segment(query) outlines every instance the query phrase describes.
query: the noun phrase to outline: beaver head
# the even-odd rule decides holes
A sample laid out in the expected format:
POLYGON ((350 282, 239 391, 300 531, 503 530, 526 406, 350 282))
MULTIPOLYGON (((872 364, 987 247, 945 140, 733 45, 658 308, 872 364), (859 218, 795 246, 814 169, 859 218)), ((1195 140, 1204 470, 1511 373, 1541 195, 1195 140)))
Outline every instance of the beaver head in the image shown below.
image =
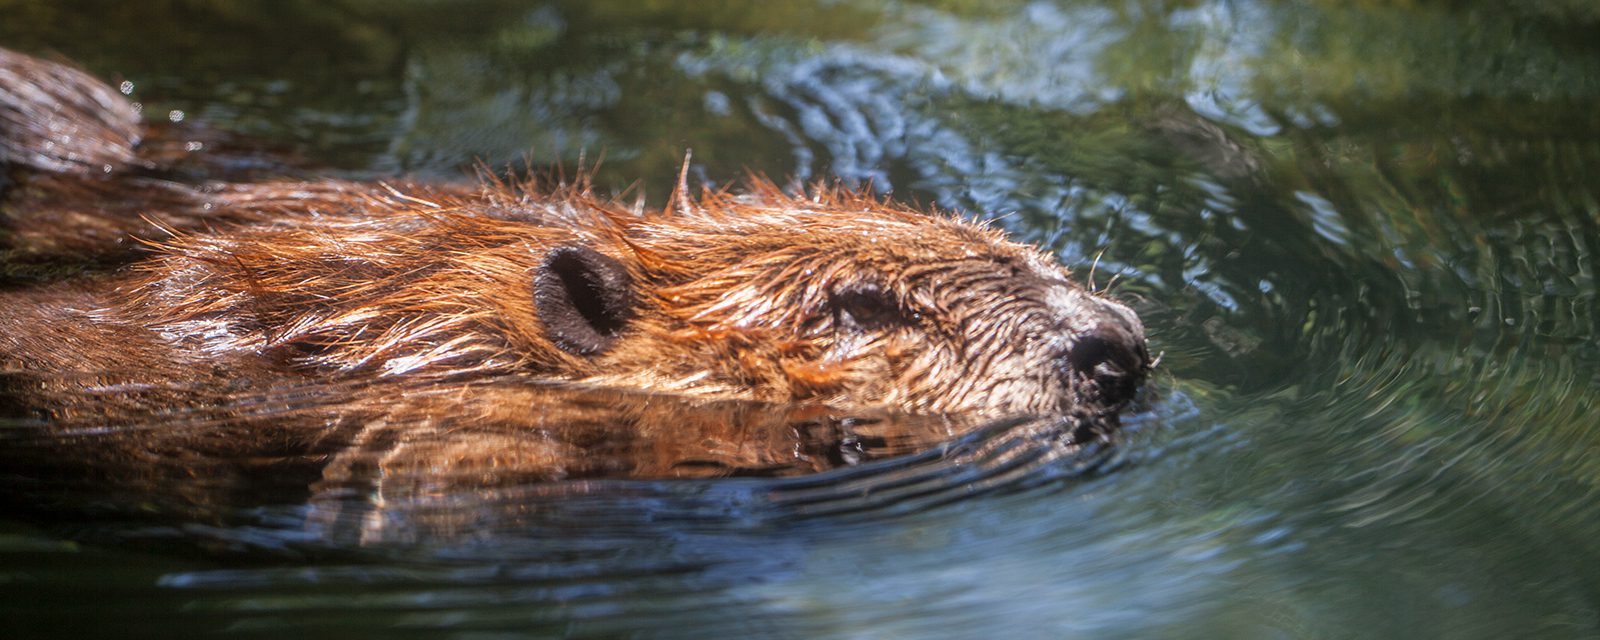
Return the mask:
POLYGON ((1116 408, 1129 398, 1150 366, 1141 322, 1127 307, 1085 291, 1049 256, 969 221, 926 214, 845 191, 792 198, 767 184, 744 195, 711 194, 655 214, 596 198, 577 188, 546 196, 500 187, 479 195, 393 194, 351 208, 211 234, 174 237, 122 293, 140 321, 196 354, 217 357, 261 358, 295 371, 384 376, 486 376, 560 380, 715 397, 817 402, 840 407, 880 406, 919 412, 1060 412, 1076 407, 1116 408))

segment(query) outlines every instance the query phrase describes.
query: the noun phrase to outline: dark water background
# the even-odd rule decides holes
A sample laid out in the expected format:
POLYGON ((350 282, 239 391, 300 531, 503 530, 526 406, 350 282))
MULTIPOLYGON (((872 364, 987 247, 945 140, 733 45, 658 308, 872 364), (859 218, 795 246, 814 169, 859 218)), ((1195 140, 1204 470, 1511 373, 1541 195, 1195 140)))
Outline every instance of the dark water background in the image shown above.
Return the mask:
POLYGON ((263 510, 240 526, 99 521, 43 528, 32 520, 0 520, 0 637, 171 636, 219 630, 256 637, 1229 637, 1600 637, 1600 429, 1597 411, 1600 234, 1600 6, 1583 0, 1488 1, 854 2, 153 1, 134 3, 0 0, 0 47, 66 55, 103 77, 129 80, 148 117, 191 119, 276 142, 346 175, 459 179, 477 158, 495 165, 605 159, 596 182, 663 200, 688 147, 696 181, 735 184, 746 170, 801 180, 840 178, 912 200, 998 219, 1018 237, 1047 246, 1141 311, 1163 364, 1111 465, 1084 476, 1070 463, 920 473, 914 464, 799 481, 738 480, 600 485, 574 499, 534 486, 481 498, 502 516, 473 536, 399 538, 365 546, 327 540, 291 511, 263 510))

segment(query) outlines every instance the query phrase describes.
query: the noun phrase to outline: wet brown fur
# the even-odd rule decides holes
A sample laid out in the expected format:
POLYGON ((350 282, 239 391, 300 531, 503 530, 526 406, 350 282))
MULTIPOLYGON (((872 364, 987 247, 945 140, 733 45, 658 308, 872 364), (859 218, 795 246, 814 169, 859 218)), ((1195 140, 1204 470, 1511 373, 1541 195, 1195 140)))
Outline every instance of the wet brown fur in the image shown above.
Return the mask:
POLYGON ((526 375, 698 395, 780 401, 816 401, 839 406, 890 406, 919 411, 1053 411, 1074 401, 1048 361, 1010 370, 1003 365, 1022 347, 1007 340, 1069 330, 1041 300, 1028 298, 1055 290, 1093 305, 1046 256, 968 222, 931 216, 839 190, 793 199, 764 183, 746 195, 711 194, 674 212, 640 212, 571 187, 547 196, 499 184, 474 194, 375 192, 311 219, 300 215, 214 234, 180 234, 161 242, 112 295, 131 321, 169 336, 197 352, 277 354, 290 367, 378 375, 499 376, 526 375), (529 300, 529 279, 551 248, 569 245, 593 247, 626 265, 640 295, 633 320, 620 344, 597 357, 571 354, 551 344, 529 300), (906 324, 880 334, 844 335, 831 302, 838 291, 860 284, 879 286, 898 300, 906 324), (996 385, 1011 382, 1019 388, 997 394, 996 385), (1006 377, 1033 371, 1035 379, 1006 377))
MULTIPOLYGON (((698 400, 751 400, 859 411, 878 408, 917 413, 1114 415, 1149 367, 1138 320, 1126 308, 1082 290, 1051 257, 984 226, 939 213, 932 215, 847 190, 823 188, 795 197, 760 179, 743 192, 676 193, 666 210, 654 211, 598 196, 582 181, 550 188, 489 178, 480 187, 329 181, 183 182, 162 174, 165 161, 133 146, 144 136, 123 118, 93 117, 81 162, 27 153, 40 136, 10 134, 1 149, 13 184, 0 200, 1 244, 9 266, 61 263, 131 266, 109 271, 87 266, 77 277, 17 276, 0 296, 0 361, 13 414, 37 417, 82 447, 74 455, 116 462, 123 476, 145 467, 193 474, 207 463, 253 457, 329 461, 327 481, 358 467, 342 454, 378 443, 397 453, 420 432, 493 432, 440 445, 391 464, 479 469, 543 478, 595 475, 673 475, 685 460, 712 460, 718 469, 761 467, 790 451, 740 445, 739 425, 670 429, 684 410, 631 401, 614 409, 610 429, 574 427, 595 416, 546 385, 648 390, 698 400), (616 344, 593 354, 578 354, 553 342, 531 299, 531 282, 553 250, 584 246, 624 265, 636 297, 616 344), (619 460, 595 454, 616 444, 618 423, 652 444, 619 460), (1073 350, 1108 334, 1112 357, 1074 366, 1073 350), (105 426, 115 434, 85 439, 72 430, 105 426), (114 161, 109 172, 79 169, 114 161)), ((40 101, 0 89, 0 121, 27 127, 31 118, 82 120, 105 105, 40 101)), ((30 92, 69 94, 87 78, 28 69, 59 67, 0 50, 0 68, 30 78, 30 92)))

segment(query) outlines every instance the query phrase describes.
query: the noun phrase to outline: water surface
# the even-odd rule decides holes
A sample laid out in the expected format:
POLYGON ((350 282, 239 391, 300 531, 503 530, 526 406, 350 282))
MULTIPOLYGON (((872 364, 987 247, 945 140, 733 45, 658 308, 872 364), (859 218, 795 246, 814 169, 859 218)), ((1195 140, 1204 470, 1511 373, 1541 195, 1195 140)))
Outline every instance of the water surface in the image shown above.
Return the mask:
POLYGON ((787 181, 837 180, 989 220, 1056 252, 1084 278, 1139 307, 1162 365, 1113 451, 1008 457, 990 454, 1029 425, 1005 424, 925 458, 888 460, 811 477, 508 487, 474 494, 470 504, 399 504, 382 522, 310 518, 311 505, 262 504, 216 524, 127 516, 0 520, 0 626, 8 637, 225 632, 246 636, 897 637, 1595 637, 1600 631, 1600 429, 1596 425, 1600 253, 1600 10, 1578 1, 1341 3, 1316 1, 703 3, 691 2, 159 2, 123 4, 0 1, 0 47, 64 54, 103 77, 129 80, 147 118, 194 120, 280 144, 342 175, 461 179, 479 159, 494 167, 602 162, 596 183, 662 203, 688 150, 697 184, 736 185, 747 169, 787 181))

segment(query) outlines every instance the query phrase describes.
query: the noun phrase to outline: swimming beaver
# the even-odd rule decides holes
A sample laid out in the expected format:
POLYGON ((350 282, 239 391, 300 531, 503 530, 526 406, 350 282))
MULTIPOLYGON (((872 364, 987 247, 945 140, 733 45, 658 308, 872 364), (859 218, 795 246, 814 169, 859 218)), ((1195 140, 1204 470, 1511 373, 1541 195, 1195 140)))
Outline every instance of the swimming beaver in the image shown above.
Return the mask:
POLYGON ((711 401, 763 401, 857 412, 877 408, 913 413, 1113 415, 1132 395, 1150 367, 1141 321, 1127 307, 1079 288, 1051 257, 983 226, 837 189, 793 197, 760 180, 744 193, 709 193, 693 199, 681 185, 663 212, 598 197, 583 182, 549 189, 489 178, 477 187, 321 180, 188 183, 173 177, 174 143, 149 137, 117 93, 63 65, 0 50, 0 157, 9 185, 0 203, 11 286, 0 294, 0 389, 11 415, 32 418, 79 457, 123 480, 161 466, 190 478, 217 461, 290 460, 350 469, 335 460, 353 445, 403 451, 423 433, 478 434, 415 448, 409 467, 491 469, 496 477, 677 476, 685 460, 708 461, 721 472, 773 464, 796 446, 755 446, 741 424, 673 424, 682 411, 632 394, 616 402, 605 429, 587 428, 599 409, 571 399, 571 386, 642 390, 711 401), (77 264, 65 274, 38 267, 77 264))

